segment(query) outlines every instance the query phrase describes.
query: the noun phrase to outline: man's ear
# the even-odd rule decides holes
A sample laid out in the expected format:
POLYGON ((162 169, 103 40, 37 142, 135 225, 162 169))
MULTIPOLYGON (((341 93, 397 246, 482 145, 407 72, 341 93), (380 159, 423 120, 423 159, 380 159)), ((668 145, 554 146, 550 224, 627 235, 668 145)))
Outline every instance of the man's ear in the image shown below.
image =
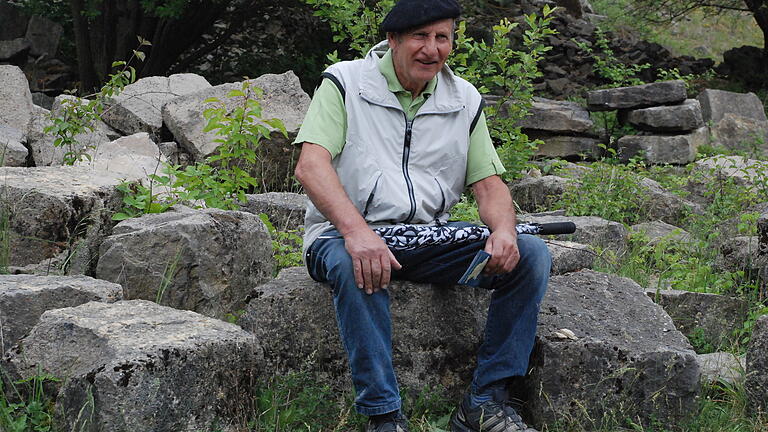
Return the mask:
POLYGON ((386 35, 389 47, 391 48, 393 47, 393 43, 396 44, 397 42, 397 36, 393 33, 391 32, 387 32, 386 35))

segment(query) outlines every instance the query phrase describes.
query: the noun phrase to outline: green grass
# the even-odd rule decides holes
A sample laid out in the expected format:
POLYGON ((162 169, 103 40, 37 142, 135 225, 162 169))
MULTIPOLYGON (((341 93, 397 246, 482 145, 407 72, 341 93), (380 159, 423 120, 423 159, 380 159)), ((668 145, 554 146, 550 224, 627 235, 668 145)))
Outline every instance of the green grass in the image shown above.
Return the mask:
POLYGON ((732 48, 747 45, 763 47, 763 34, 750 14, 729 12, 714 16, 706 16, 702 11, 695 11, 673 23, 659 25, 641 22, 626 11, 632 11, 632 0, 593 0, 591 3, 598 14, 606 15, 605 25, 619 35, 626 35, 630 30, 638 32, 645 39, 663 45, 676 55, 689 55, 700 58, 711 58, 719 63, 723 60, 723 53, 732 48))

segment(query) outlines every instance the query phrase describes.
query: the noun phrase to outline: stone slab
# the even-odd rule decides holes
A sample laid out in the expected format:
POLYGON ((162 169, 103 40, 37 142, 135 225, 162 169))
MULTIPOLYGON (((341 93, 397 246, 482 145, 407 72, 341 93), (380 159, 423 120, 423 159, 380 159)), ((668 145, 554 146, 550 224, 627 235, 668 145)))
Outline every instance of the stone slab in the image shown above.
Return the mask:
POLYGON ((122 287, 116 284, 83 276, 46 276, 24 275, 0 275, 0 336, 2 336, 0 357, 4 357, 7 351, 33 328, 42 314, 49 310, 80 305, 91 301, 114 302, 122 299, 122 287))
POLYGON ((589 111, 605 111, 621 109, 635 109, 653 106, 680 103, 686 99, 686 89, 684 81, 676 80, 610 89, 596 90, 587 92, 587 103, 589 111))
POLYGON ((79 306, 47 311, 8 361, 21 376, 27 378, 42 372, 58 377, 54 426, 63 430, 128 432, 143 431, 176 431, 187 432, 213 430, 217 424, 231 424, 244 417, 247 409, 237 401, 252 401, 254 388, 258 386, 263 356, 256 338, 234 325, 187 311, 181 311, 140 300, 111 303, 90 302, 79 306))

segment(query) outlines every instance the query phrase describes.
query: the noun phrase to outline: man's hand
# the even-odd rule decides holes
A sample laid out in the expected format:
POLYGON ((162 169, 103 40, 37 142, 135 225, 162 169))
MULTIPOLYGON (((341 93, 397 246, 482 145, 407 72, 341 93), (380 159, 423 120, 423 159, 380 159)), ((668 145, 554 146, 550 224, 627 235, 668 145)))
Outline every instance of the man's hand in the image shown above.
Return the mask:
POLYGON ((354 274, 357 285, 360 289, 364 289, 367 294, 372 294, 383 288, 386 288, 390 281, 392 267, 398 271, 401 266, 384 242, 379 236, 366 226, 366 227, 348 233, 344 236, 346 249, 353 261, 354 274))
POLYGON ((520 258, 517 242, 516 234, 505 231, 493 231, 488 239, 484 251, 492 255, 490 260, 485 267, 484 272, 490 274, 497 274, 511 272, 516 266, 520 258))

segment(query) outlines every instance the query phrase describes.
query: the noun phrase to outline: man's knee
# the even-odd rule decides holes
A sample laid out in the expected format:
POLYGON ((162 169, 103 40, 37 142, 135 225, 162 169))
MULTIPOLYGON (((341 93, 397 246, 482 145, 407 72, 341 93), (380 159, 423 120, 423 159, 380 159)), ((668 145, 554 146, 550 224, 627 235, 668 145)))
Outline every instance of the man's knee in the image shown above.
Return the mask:
POLYGON ((518 235, 518 247, 520 254, 520 260, 518 265, 521 270, 539 275, 542 277, 548 277, 551 269, 552 261, 551 255, 545 242, 537 236, 525 234, 518 235))

